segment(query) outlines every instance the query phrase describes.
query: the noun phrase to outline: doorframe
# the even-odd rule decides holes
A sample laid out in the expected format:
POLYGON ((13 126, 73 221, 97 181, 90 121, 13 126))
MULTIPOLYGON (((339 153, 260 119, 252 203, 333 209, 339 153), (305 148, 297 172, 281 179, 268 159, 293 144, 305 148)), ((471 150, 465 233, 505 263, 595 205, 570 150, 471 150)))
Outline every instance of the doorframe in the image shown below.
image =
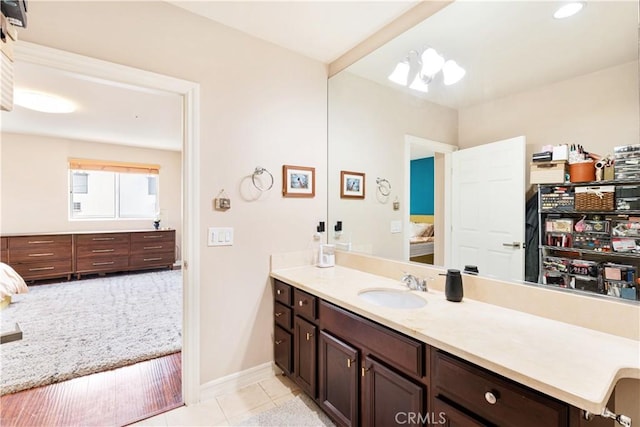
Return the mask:
MULTIPOLYGON (((410 249, 409 245, 410 221, 410 172, 411 150, 412 145, 421 147, 444 155, 443 176, 444 174, 443 191, 443 201, 441 206, 434 200, 434 218, 437 223, 439 217, 442 217, 443 225, 443 253, 444 257, 443 266, 449 265, 451 258, 451 221, 449 213, 451 212, 451 174, 452 162, 451 157, 452 153, 458 150, 458 146, 448 144, 412 135, 405 134, 404 139, 404 204, 406 208, 406 213, 403 219, 404 225, 403 260, 409 261, 410 249)), ((434 174, 434 198, 439 184, 434 174)))
POLYGON ((182 194, 182 269, 183 291, 182 356, 182 390, 183 400, 186 405, 199 403, 200 398, 200 308, 199 304, 200 288, 200 273, 198 267, 200 263, 199 237, 200 231, 199 198, 200 181, 199 174, 200 111, 200 85, 197 83, 110 62, 47 47, 29 42, 18 41, 14 50, 15 60, 53 68, 95 79, 144 88, 149 90, 173 93, 182 97, 183 107, 182 194))

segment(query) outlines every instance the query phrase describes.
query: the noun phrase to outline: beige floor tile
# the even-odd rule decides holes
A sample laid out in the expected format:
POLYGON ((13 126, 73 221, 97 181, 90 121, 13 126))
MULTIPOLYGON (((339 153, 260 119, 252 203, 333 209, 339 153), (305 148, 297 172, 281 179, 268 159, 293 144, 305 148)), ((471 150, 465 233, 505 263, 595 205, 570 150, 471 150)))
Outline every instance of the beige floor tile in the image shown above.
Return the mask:
POLYGON ((163 413, 156 416, 142 420, 138 422, 131 425, 131 426, 142 427, 166 427, 167 425, 166 413, 163 413))
POLYGON ((272 400, 275 405, 279 406, 291 400, 297 396, 301 391, 300 390, 296 390, 291 393, 288 393, 273 399, 272 400))
POLYGON ((299 390, 299 387, 292 381, 288 378, 282 375, 278 375, 263 381, 259 382, 260 385, 271 399, 275 399, 286 394, 290 394, 295 391, 299 390))
POLYGON ((270 398, 260 385, 256 383, 241 389, 239 391, 219 396, 216 398, 225 416, 230 420, 235 417, 262 406, 268 403, 274 406, 270 398))
POLYGON ((269 402, 252 409, 228 418, 229 425, 234 426, 245 420, 261 413, 267 410, 275 408, 277 406, 273 402, 269 401, 269 402))
POLYGON ((207 401, 209 402, 179 408, 166 413, 167 425, 172 426, 224 426, 228 425, 226 417, 218 405, 216 401, 207 401))

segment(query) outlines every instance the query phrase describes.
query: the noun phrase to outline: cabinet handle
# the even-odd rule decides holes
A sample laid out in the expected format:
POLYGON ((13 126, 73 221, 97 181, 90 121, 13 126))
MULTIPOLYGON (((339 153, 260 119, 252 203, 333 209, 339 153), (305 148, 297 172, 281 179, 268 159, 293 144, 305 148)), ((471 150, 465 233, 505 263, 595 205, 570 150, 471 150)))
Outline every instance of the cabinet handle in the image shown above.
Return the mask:
POLYGON ((275 315, 275 317, 279 317, 284 314, 281 312, 276 312, 275 315))
POLYGON ((509 247, 517 249, 520 248, 521 244, 520 242, 513 242, 511 243, 502 243, 502 246, 505 247, 509 247))
POLYGON ((281 290, 279 289, 277 289, 276 292, 277 295, 281 295, 281 290))
POLYGON ((313 336, 313 334, 308 332, 306 334, 306 340, 309 341, 313 336))
POLYGON ((275 343, 277 345, 281 344, 283 341, 281 340, 276 340, 275 343))
POLYGON ((48 270, 52 270, 56 267, 51 266, 49 267, 44 267, 34 268, 30 268, 29 271, 41 271, 48 270))
POLYGON ((116 239, 113 237, 95 237, 97 238, 92 238, 93 241, 108 241, 116 239))
POLYGON ((144 250, 155 249, 161 249, 164 247, 161 245, 157 246, 153 246, 143 247, 144 250))
POLYGON ((28 241, 28 244, 43 244, 54 243, 54 241, 52 240, 37 240, 35 241, 28 241))
POLYGON ((493 405, 497 403, 498 397, 493 392, 489 391, 487 392, 486 392, 484 396, 486 401, 490 404, 493 405))
POLYGON ((142 260, 146 262, 151 261, 156 261, 164 259, 161 257, 156 257, 154 258, 145 258, 142 260))
POLYGON ((365 377, 366 372, 368 372, 370 368, 368 368, 362 367, 361 370, 361 376, 364 377, 365 377))
POLYGON ((301 308, 304 304, 305 305, 309 302, 306 300, 300 300, 298 304, 301 308))
POLYGON ((354 362, 354 360, 348 358, 347 361, 347 367, 350 368, 351 368, 352 362, 354 362))
POLYGON ((150 239, 161 238, 164 236, 160 235, 146 235, 142 237, 145 239, 150 239))
POLYGON ((95 266, 109 265, 113 265, 115 262, 113 261, 109 261, 111 262, 93 262, 92 265, 95 266))
POLYGON ((113 252, 116 250, 114 249, 96 249, 91 251, 94 253, 102 253, 113 252))
POLYGON ((38 254, 30 254, 27 256, 31 257, 35 257, 48 256, 52 256, 55 254, 53 253, 40 253, 38 254))

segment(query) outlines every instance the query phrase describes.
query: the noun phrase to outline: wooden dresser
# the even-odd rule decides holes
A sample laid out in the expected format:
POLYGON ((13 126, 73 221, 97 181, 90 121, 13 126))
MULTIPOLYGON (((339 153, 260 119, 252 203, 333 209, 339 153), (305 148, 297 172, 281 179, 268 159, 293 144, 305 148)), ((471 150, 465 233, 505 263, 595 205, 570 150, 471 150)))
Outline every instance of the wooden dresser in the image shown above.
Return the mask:
POLYGON ((69 280, 74 273, 78 279, 87 274, 102 274, 110 272, 128 271, 167 267, 172 268, 175 261, 175 230, 160 230, 154 231, 93 232, 85 233, 17 235, 1 237, 0 253, 3 262, 8 263, 27 281, 63 277, 69 280))

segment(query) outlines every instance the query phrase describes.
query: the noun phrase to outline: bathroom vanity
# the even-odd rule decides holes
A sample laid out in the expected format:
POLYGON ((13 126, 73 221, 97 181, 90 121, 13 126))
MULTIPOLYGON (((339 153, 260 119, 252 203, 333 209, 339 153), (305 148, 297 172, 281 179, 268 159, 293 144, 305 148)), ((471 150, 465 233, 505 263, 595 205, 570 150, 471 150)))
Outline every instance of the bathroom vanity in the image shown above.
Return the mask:
POLYGON ((590 426, 613 425, 613 421, 598 417, 591 421, 582 420, 583 410, 599 414, 607 406, 612 390, 622 373, 635 378, 640 377, 640 355, 637 341, 627 339, 468 299, 460 303, 447 302, 442 291, 412 292, 427 300, 424 308, 400 309, 374 306, 358 295, 365 289, 403 289, 399 281, 340 266, 330 269, 303 266, 272 271, 274 290, 274 362, 329 414, 338 425, 351 426, 425 425, 474 426, 490 425, 513 426, 590 426))

